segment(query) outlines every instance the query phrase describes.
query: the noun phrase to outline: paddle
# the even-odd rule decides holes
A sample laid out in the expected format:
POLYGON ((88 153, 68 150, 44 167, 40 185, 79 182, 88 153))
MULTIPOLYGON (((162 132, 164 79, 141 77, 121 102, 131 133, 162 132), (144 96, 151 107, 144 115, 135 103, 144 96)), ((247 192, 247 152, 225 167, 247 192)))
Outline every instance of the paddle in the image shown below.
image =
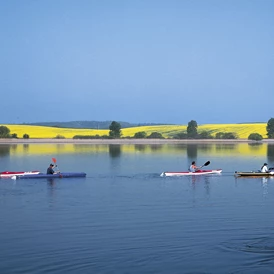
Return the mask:
POLYGON ((52 158, 53 163, 54 161, 55 166, 58 170, 59 174, 60 172, 59 167, 58 169, 56 162, 57 164, 57 162, 56 158, 52 158))
POLYGON ((205 164, 200 167, 201 168, 205 166, 208 166, 210 163, 210 161, 207 161, 205 164))

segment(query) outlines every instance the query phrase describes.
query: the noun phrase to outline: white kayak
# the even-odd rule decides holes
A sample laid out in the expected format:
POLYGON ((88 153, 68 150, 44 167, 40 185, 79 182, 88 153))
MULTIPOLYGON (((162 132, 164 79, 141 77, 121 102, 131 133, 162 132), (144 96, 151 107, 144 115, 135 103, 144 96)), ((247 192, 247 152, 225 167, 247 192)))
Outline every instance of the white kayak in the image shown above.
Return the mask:
POLYGON ((40 171, 20 171, 16 172, 8 171, 3 171, 5 172, 0 172, 0 177, 3 178, 11 178, 13 176, 17 176, 30 175, 34 175, 35 173, 35 175, 40 173, 40 171))
POLYGON ((160 176, 162 177, 177 176, 188 176, 190 175, 195 176, 199 175, 214 174, 220 174, 222 171, 222 169, 217 169, 215 170, 198 170, 195 172, 183 171, 185 172, 162 172, 160 176))

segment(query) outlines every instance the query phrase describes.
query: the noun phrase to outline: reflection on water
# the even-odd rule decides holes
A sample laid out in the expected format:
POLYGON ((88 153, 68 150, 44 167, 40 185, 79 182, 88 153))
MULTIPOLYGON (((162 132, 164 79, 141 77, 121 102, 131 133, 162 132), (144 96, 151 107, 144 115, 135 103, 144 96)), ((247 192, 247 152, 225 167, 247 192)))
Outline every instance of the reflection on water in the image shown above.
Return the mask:
MULTIPOLYGON (((206 196, 209 196, 210 194, 210 180, 212 177, 212 175, 208 175, 204 176, 190 176, 187 178, 191 181, 192 187, 192 189, 195 190, 198 183, 198 187, 202 186, 199 184, 202 184, 205 190, 206 196)), ((213 176, 215 176, 214 174, 213 176)), ((219 176, 218 174, 217 176, 219 176)))
POLYGON ((16 152, 18 147, 18 145, 16 144, 12 144, 11 146, 11 150, 12 152, 16 152))
POLYGON ((191 163, 191 160, 195 160, 197 159, 198 145, 194 144, 188 144, 187 147, 187 154, 188 158, 190 161, 191 163))
POLYGON ((274 163, 274 144, 256 143, 218 144, 211 143, 209 144, 160 144, 140 145, 135 144, 129 145, 108 145, 76 144, 22 144, 0 145, 0 157, 10 154, 16 155, 21 154, 43 154, 47 155, 52 154, 52 155, 74 153, 93 153, 108 152, 115 157, 119 155, 119 150, 125 153, 134 153, 137 151, 144 153, 156 152, 160 154, 172 153, 181 155, 184 151, 189 159, 196 159, 201 155, 211 154, 212 155, 220 155, 221 153, 224 155, 228 152, 232 155, 237 155, 239 154, 253 156, 267 156, 269 162, 274 163))
POLYGON ((10 153, 11 146, 9 145, 0 145, 0 157, 3 157, 9 155, 10 153))
POLYGON ((136 144, 134 145, 135 151, 143 152, 147 149, 147 145, 140 144, 136 144))
POLYGON ((113 158, 115 158, 120 157, 121 153, 121 145, 109 145, 109 155, 113 158))
POLYGON ((212 146, 213 145, 203 144, 199 144, 197 148, 197 150, 205 152, 209 152, 212 151, 213 147, 214 149, 214 145, 212 146))
POLYGON ((259 147, 263 145, 263 143, 255 142, 257 143, 248 143, 249 147, 252 149, 256 149, 261 148, 259 147))
POLYGON ((23 144, 23 149, 25 153, 27 153, 29 149, 29 144, 23 144))
POLYGON ((268 162, 272 164, 274 167, 274 144, 268 144, 267 147, 267 156, 268 162))
POLYGON ((54 181, 57 181, 53 178, 48 178, 46 179, 47 181, 49 186, 52 187, 54 186, 56 182, 54 181))
POLYGON ((216 151, 231 151, 236 149, 238 144, 237 145, 235 144, 216 144, 216 151))
POLYGON ((272 178, 234 178, 234 162, 244 170, 253 165, 260 165, 266 158, 266 146, 260 146, 258 153, 251 152, 250 146, 238 144, 235 155, 234 148, 216 151, 216 145, 159 145, 155 146, 145 145, 86 145, 38 146, 30 144, 26 154, 22 145, 10 149, 9 157, 1 156, 1 164, 9 167, 26 169, 35 164, 44 168, 48 166, 48 160, 53 153, 58 159, 58 166, 66 168, 71 171, 87 171, 87 178, 15 180, 0 180, 0 217, 1 221, 0 234, 1 249, 0 256, 0 273, 159 273, 165 274, 174 273, 272 273, 274 268, 273 251, 273 209, 274 191, 272 178), (228 172, 220 175, 170 177, 162 178, 159 174, 167 168, 178 169, 188 165, 194 156, 201 162, 209 159, 213 168, 218 164, 228 172))
POLYGON ((264 177, 262 179, 263 195, 266 197, 268 193, 268 178, 264 177))
POLYGON ((161 145, 157 144, 154 144, 150 145, 152 151, 157 151, 162 149, 164 147, 161 145))

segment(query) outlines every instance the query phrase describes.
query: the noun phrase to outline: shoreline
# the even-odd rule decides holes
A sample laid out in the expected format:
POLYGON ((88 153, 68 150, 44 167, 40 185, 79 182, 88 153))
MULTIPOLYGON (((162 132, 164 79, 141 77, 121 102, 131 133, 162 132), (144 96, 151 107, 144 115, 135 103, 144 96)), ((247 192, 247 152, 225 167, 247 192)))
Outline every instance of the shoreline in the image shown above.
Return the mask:
POLYGON ((261 141, 254 141, 246 139, 15 139, 0 139, 0 144, 46 144, 44 143, 53 144, 79 144, 102 145, 118 145, 141 144, 146 145, 155 144, 198 144, 227 144, 248 143, 257 144, 270 143, 274 143, 274 139, 264 139, 261 141))

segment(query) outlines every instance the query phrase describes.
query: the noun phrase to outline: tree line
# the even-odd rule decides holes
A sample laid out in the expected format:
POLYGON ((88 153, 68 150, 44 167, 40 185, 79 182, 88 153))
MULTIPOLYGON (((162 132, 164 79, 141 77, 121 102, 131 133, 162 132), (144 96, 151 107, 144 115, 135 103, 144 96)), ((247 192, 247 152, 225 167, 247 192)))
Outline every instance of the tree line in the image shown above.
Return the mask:
MULTIPOLYGON (((198 132, 198 125, 195 120, 191 120, 188 124, 186 132, 181 132, 176 134, 171 138, 176 139, 237 139, 238 137, 235 132, 217 132, 214 137, 211 132, 207 131, 198 132)), ((101 136, 99 135, 75 135, 72 139, 115 139, 122 138, 122 127, 120 123, 113 120, 109 126, 109 134, 101 136)), ((127 138, 133 138, 142 139, 146 138, 155 139, 164 139, 164 137, 161 133, 157 132, 153 132, 149 135, 144 131, 134 133, 136 134, 132 137, 124 137, 127 138)), ((11 133, 9 128, 5 126, 0 126, 0 138, 18 138, 17 133, 11 133)), ((274 139, 274 118, 270 118, 267 123, 266 129, 268 138, 270 139, 274 139)), ((258 133, 254 132, 249 135, 248 138, 250 140, 254 140, 259 141, 263 139, 262 135, 258 133)), ((31 137, 26 133, 22 135, 23 139, 28 139, 31 137)), ((60 134, 53 138, 60 139, 66 138, 60 134)))
MULTIPOLYGON (((0 126, 0 138, 18 138, 17 133, 11 133, 9 128, 5 126, 0 126)), ((29 135, 25 133, 22 137, 25 139, 28 139, 29 137, 29 135)))
MULTIPOLYGON (((198 124, 195 120, 191 120, 188 124, 186 132, 177 133, 173 137, 173 139, 238 139, 236 132, 220 132, 216 133, 215 137, 208 131, 203 131, 198 134, 198 124)), ((114 139, 121 138, 122 136, 120 123, 113 121, 109 127, 110 131, 109 130, 109 135, 101 136, 97 135, 93 136, 81 136, 77 135, 72 138, 77 139, 114 139)), ((164 139, 164 137, 161 133, 157 132, 152 132, 149 136, 145 131, 136 132, 132 138, 139 139, 151 138, 156 139, 164 139)), ((270 139, 274 138, 274 118, 270 118, 268 122, 266 127, 267 133, 268 138, 270 139)), ((248 137, 249 140, 259 141, 263 139, 262 135, 258 133, 251 133, 248 137)), ((130 136, 125 138, 131 138, 130 136)))

